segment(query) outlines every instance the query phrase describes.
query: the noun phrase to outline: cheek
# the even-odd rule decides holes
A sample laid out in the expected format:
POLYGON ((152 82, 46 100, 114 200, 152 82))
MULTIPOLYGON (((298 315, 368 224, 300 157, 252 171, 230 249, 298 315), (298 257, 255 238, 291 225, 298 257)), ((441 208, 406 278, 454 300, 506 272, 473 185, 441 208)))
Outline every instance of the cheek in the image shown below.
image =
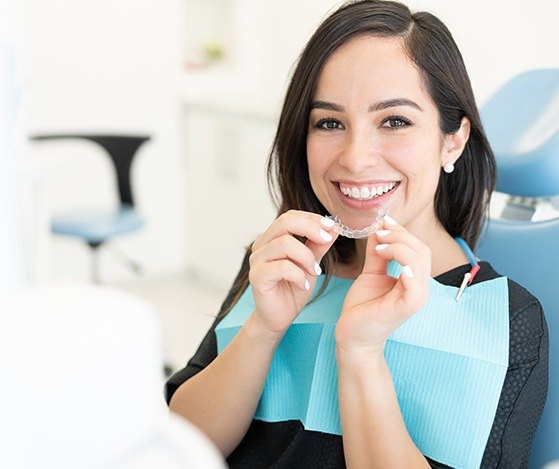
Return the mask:
POLYGON ((412 135, 399 138, 386 139, 383 143, 382 148, 382 153, 386 160, 397 169, 410 177, 417 176, 426 172, 430 172, 440 166, 440 148, 436 145, 429 144, 430 139, 412 135))
POLYGON ((309 137, 307 144, 307 161, 310 181, 316 192, 316 185, 319 185, 330 165, 330 161, 329 153, 324 145, 309 137))
POLYGON ((404 174, 411 172, 415 173, 417 171, 416 164, 418 161, 418 155, 422 153, 418 145, 416 140, 409 138, 391 138, 384 141, 379 149, 379 152, 389 164, 404 174))

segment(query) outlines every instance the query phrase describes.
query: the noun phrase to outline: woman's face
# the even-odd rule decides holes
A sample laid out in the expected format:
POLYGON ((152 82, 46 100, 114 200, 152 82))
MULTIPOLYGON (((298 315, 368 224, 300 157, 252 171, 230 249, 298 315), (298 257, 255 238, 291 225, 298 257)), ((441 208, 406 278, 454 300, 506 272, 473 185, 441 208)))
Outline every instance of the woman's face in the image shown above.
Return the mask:
POLYGON ((449 161, 445 148, 445 139, 440 130, 438 112, 420 76, 420 72, 406 54, 399 39, 367 36, 353 39, 342 46, 328 59, 319 77, 310 115, 307 145, 308 168, 312 187, 319 200, 332 215, 338 215, 344 225, 358 229, 370 225, 375 219, 378 209, 384 207, 399 222, 418 235, 436 222, 434 199, 442 166, 449 161))

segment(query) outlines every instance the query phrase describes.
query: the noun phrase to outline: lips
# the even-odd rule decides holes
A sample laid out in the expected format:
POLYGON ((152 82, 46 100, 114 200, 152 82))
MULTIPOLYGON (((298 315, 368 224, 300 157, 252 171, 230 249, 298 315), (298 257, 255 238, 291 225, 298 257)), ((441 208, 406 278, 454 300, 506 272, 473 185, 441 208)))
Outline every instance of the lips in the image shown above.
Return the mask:
POLYGON ((347 197, 354 200, 362 201, 371 200, 381 196, 393 190, 398 185, 399 181, 390 181, 392 182, 387 182, 371 184, 340 182, 339 185, 340 191, 347 197))

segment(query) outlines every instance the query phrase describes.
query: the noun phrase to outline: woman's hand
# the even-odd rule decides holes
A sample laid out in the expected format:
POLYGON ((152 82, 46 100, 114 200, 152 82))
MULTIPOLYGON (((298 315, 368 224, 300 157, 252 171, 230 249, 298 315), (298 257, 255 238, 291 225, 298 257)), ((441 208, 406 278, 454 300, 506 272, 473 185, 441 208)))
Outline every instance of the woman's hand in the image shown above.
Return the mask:
POLYGON ((332 230, 334 223, 330 220, 313 213, 291 210, 278 217, 262 235, 253 244, 250 259, 249 280, 252 286, 255 303, 255 318, 266 331, 282 335, 297 316, 309 299, 316 283, 316 276, 321 273, 319 265, 322 258, 337 238, 337 234, 332 230), (295 236, 306 238, 306 242, 302 244, 295 236))
POLYGON ((384 229, 376 232, 367 239, 366 256, 363 270, 350 289, 345 299, 341 316, 336 327, 336 344, 345 351, 361 350, 368 352, 382 352, 387 338, 394 330, 408 319, 424 305, 428 296, 428 280, 431 270, 431 250, 402 226, 397 224, 389 217, 385 217, 384 229), (404 267, 398 280, 386 274, 387 262, 394 259, 404 267))

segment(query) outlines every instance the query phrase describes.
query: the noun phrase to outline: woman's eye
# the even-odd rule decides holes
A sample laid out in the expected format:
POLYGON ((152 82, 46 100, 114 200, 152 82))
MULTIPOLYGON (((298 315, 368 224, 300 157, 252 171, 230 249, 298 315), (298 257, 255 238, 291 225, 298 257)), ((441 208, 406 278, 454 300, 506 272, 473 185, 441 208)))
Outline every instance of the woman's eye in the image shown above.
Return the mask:
POLYGON ((383 122, 383 127, 392 128, 399 128, 406 127, 411 125, 411 121, 403 117, 399 116, 396 116, 385 119, 383 122))
POLYGON ((324 130, 336 130, 341 129, 343 128, 342 124, 338 121, 334 119, 320 119, 315 125, 316 128, 324 130))

